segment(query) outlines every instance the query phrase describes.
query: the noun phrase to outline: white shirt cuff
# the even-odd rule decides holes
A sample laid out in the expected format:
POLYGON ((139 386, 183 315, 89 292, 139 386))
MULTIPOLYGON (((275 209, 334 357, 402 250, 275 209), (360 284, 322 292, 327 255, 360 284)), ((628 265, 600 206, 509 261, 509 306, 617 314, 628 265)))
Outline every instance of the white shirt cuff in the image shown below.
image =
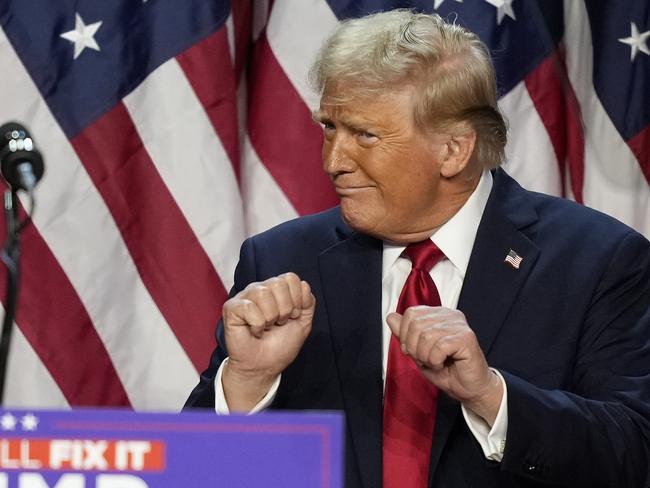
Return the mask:
POLYGON ((490 368, 499 378, 503 386, 503 397, 493 426, 490 428, 488 423, 475 413, 461 405, 462 412, 466 422, 470 430, 480 445, 486 458, 491 460, 500 462, 503 458, 505 447, 508 423, 507 400, 507 387, 504 378, 497 369, 490 368))
MULTIPOLYGON (((222 375, 223 369, 229 360, 227 357, 221 364, 216 374, 214 387, 215 391, 215 410, 218 415, 229 415, 230 413, 223 388, 222 381, 222 375)), ((280 383, 281 375, 278 375, 267 394, 258 402, 248 414, 249 415, 257 413, 269 407, 275 398, 280 383)))

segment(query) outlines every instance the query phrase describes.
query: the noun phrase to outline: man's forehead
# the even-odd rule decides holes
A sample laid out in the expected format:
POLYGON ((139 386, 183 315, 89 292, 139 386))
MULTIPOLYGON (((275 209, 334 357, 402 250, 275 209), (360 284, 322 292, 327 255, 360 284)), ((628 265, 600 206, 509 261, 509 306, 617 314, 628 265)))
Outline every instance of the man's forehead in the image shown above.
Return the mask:
POLYGON ((314 113, 313 118, 317 121, 337 121, 344 124, 357 127, 375 124, 386 111, 379 104, 375 103, 370 106, 362 100, 356 100, 345 103, 333 103, 322 100, 320 106, 314 113))
POLYGON ((319 107, 314 113, 314 117, 318 119, 332 117, 348 117, 371 118, 373 114, 406 106, 411 107, 413 102, 413 91, 409 86, 397 89, 387 89, 380 91, 367 93, 360 90, 329 90, 323 93, 319 107))
POLYGON ((366 84, 358 82, 335 83, 331 82, 326 85, 321 97, 321 103, 332 104, 345 104, 354 101, 386 101, 395 97, 412 96, 414 87, 412 84, 405 84, 395 85, 385 84, 378 86, 374 84, 366 84))

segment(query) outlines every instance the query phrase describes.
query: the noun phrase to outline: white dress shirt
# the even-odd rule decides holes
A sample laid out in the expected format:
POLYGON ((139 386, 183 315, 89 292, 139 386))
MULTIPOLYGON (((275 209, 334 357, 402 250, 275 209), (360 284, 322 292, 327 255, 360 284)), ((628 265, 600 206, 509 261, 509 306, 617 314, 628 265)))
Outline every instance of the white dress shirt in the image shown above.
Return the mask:
MULTIPOLYGON (((442 306, 452 309, 456 308, 479 224, 492 187, 492 175, 486 170, 482 175, 476 189, 458 212, 432 235, 431 239, 446 256, 432 268, 430 274, 439 292, 442 306)), ((467 425, 481 446, 486 458, 497 461, 502 460, 507 430, 507 391, 505 382, 499 371, 493 370, 501 379, 504 393, 498 414, 492 428, 480 417, 463 406, 462 411, 467 425)), ((406 247, 384 243, 382 263, 382 317, 386 317, 389 313, 395 311, 400 294, 411 268, 411 260, 401 255, 406 247)), ((227 358, 219 369, 215 379, 215 411, 220 414, 229 414, 221 380, 222 370, 227 358)), ((385 384, 389 343, 391 334, 389 327, 384 319, 382 333, 383 337, 382 352, 382 377, 385 384)), ((273 400, 280 382, 280 375, 268 393, 255 407, 250 413, 255 413, 269 406, 273 400)))

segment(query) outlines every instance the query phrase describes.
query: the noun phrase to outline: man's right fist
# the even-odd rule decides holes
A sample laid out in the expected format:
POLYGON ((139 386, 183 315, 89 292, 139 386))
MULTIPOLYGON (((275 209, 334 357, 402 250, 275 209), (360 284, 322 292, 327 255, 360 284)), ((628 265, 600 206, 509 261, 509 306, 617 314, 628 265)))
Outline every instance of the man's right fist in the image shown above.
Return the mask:
POLYGON ((316 301, 307 282, 303 281, 294 273, 288 273, 260 282, 252 283, 224 304, 223 311, 226 344, 230 360, 224 370, 222 380, 229 407, 233 410, 246 409, 251 401, 264 396, 275 379, 296 357, 311 329, 316 301))

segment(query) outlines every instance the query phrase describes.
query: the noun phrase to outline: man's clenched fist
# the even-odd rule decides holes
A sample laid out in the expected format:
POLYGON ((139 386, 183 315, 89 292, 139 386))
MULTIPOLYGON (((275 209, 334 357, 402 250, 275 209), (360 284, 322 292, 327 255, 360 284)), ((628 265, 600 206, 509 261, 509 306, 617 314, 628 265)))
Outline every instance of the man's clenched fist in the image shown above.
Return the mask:
POLYGON ((294 273, 287 273, 261 282, 252 283, 224 304, 223 309, 223 320, 229 357, 229 361, 223 372, 222 381, 227 402, 231 411, 239 410, 248 411, 267 393, 275 379, 296 357, 311 329, 316 301, 307 282, 303 281, 294 273))
POLYGON ((485 420, 489 425, 493 425, 499 409, 503 393, 501 381, 489 368, 476 336, 468 324, 462 312, 442 307, 415 306, 407 309, 403 315, 393 313, 388 315, 387 322, 393 334, 399 339, 403 352, 413 358, 426 378, 451 397, 458 400, 485 420))

